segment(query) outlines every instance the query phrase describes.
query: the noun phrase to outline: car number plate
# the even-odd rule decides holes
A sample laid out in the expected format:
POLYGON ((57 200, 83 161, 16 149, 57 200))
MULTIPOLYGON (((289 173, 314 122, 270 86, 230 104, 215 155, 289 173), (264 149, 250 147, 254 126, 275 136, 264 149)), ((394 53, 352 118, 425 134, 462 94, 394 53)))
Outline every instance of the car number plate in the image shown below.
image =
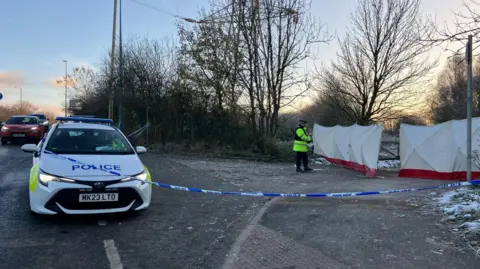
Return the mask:
POLYGON ((17 133, 12 135, 14 136, 12 137, 25 137, 25 134, 23 133, 17 133))
POLYGON ((103 202, 118 201, 118 193, 83 193, 85 194, 80 194, 79 198, 79 202, 103 202))

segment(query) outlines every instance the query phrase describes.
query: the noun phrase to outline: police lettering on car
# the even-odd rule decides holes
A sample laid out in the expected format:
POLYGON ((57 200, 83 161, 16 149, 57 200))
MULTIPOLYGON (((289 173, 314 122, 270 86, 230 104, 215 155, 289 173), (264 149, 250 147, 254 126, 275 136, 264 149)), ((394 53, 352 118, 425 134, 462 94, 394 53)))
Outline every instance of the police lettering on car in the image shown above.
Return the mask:
POLYGON ((93 170, 112 170, 121 171, 120 165, 107 165, 109 164, 101 165, 90 165, 84 164, 86 165, 72 165, 72 171, 74 171, 78 169, 87 170, 93 170))

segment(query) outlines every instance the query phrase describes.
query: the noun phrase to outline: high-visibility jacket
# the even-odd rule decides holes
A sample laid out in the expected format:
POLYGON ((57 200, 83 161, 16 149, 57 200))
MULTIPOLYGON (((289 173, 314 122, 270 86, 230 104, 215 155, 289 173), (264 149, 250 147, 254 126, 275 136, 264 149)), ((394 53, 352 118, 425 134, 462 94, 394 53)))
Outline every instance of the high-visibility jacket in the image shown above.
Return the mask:
POLYGON ((126 151, 127 149, 124 143, 120 141, 120 142, 118 145, 115 140, 116 139, 112 140, 112 146, 114 150, 120 149, 118 150, 126 151))
POLYGON ((297 129, 295 131, 294 141, 293 150, 295 152, 308 152, 308 148, 307 144, 312 141, 311 137, 309 137, 306 133, 306 127, 297 127, 297 129))

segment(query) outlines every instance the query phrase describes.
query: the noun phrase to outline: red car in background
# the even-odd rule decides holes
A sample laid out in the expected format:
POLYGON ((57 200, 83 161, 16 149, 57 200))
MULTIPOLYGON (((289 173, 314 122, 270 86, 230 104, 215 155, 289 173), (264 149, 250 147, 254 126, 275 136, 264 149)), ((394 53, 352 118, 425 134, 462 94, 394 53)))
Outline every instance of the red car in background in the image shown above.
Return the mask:
POLYGON ((0 134, 1 144, 6 144, 10 141, 19 140, 31 140, 37 143, 43 138, 45 131, 45 127, 42 122, 38 117, 34 116, 13 116, 0 128, 0 134))

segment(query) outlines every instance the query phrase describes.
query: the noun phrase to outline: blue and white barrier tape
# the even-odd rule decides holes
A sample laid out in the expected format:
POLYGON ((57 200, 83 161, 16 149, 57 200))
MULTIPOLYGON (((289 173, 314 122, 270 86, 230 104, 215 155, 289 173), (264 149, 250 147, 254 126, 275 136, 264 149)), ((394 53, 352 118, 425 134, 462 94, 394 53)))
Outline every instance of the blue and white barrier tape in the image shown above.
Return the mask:
MULTIPOLYGON (((64 160, 67 160, 74 163, 81 165, 89 165, 74 159, 60 155, 50 151, 46 150, 42 151, 46 154, 48 154, 64 160)), ((120 173, 105 169, 101 168, 102 167, 97 167, 97 169, 111 174, 117 176, 121 176, 121 174, 120 173)))
POLYGON ((446 188, 465 186, 480 185, 480 180, 474 180, 476 181, 464 182, 460 182, 436 186, 432 186, 419 188, 414 188, 395 190, 376 191, 360 192, 331 193, 275 193, 253 192, 235 192, 219 191, 173 185, 156 182, 148 182, 151 184, 159 187, 177 190, 181 191, 203 193, 222 195, 254 196, 259 197, 259 196, 270 197, 338 197, 361 196, 373 195, 386 194, 401 193, 419 191, 446 188))
MULTIPOLYGON (((188 192, 205 193, 209 194, 226 195, 248 196, 263 197, 338 197, 361 196, 374 195, 387 194, 411 192, 456 187, 467 186, 480 185, 480 179, 468 182, 459 182, 434 186, 394 190, 359 192, 331 193, 276 193, 254 192, 234 192, 210 190, 205 189, 195 188, 173 185, 157 182, 147 182, 153 185, 164 188, 188 192)), ((68 157, 62 156, 50 151, 44 150, 44 154, 50 154, 64 160, 67 160, 82 165, 89 165, 68 157)), ((121 174, 110 170, 103 169, 99 167, 98 169, 116 176, 121 176, 121 174)))

